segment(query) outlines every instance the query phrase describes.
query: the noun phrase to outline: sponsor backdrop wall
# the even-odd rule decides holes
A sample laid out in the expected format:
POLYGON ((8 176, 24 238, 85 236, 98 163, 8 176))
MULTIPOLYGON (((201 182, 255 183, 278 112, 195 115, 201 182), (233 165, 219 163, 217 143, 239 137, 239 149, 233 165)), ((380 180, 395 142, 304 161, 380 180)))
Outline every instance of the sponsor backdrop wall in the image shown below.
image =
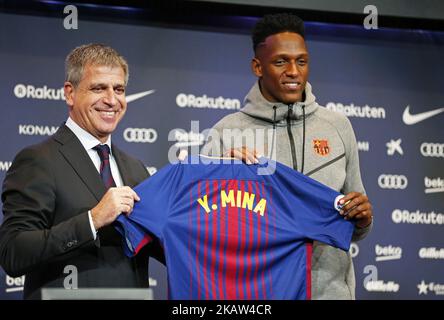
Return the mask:
MULTIPOLYGON (((362 176, 369 196, 373 203, 375 219, 373 232, 364 240, 353 244, 351 250, 354 257, 358 299, 444 299, 444 152, 444 83, 442 59, 444 55, 444 33, 416 30, 365 30, 361 27, 307 23, 307 42, 311 57, 310 81, 320 104, 347 115, 353 124, 359 144, 362 176)), ((72 48, 83 43, 100 42, 113 46, 126 57, 130 65, 130 80, 128 88, 128 113, 113 136, 113 142, 143 161, 152 174, 168 163, 168 153, 201 144, 205 137, 199 133, 210 127, 220 118, 240 108, 243 98, 255 81, 249 66, 252 53, 249 35, 244 32, 235 33, 222 30, 187 29, 80 21, 78 30, 64 30, 62 19, 4 14, 0 14, 0 178, 1 182, 16 153, 25 146, 39 142, 51 135, 67 119, 67 110, 61 89, 64 81, 64 58, 72 48)), ((0 269, 0 299, 21 299, 24 277, 10 278, 0 269)), ((162 265, 153 263, 150 282, 156 299, 166 299, 166 271, 162 265)))

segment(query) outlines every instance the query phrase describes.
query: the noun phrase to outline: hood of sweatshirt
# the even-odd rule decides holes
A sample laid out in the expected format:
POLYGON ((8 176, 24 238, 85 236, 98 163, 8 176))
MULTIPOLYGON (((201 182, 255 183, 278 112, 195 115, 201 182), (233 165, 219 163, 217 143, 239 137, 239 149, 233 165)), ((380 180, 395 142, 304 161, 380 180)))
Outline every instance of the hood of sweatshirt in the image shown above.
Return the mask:
MULTIPOLYGON (((244 99, 244 106, 240 111, 252 117, 261 119, 271 123, 279 122, 287 118, 289 110, 289 106, 287 104, 275 102, 270 102, 264 98, 260 90, 259 81, 256 81, 255 85, 251 89, 244 99), (276 108, 276 116, 274 116, 274 105, 276 108)), ((305 116, 307 117, 319 107, 316 102, 316 98, 313 94, 311 85, 307 81, 305 88, 305 101, 295 103, 293 106, 293 111, 291 115, 291 119, 296 120, 302 120, 303 114, 302 105, 305 105, 305 116)))

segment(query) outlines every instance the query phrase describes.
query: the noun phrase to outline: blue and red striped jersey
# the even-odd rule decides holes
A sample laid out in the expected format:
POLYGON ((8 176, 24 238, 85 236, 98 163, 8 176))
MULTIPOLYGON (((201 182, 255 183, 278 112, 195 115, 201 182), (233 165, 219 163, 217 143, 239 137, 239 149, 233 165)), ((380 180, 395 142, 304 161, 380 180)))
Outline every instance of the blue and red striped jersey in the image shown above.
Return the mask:
POLYGON ((190 157, 186 161, 168 165, 134 189, 142 200, 135 204, 133 212, 129 216, 119 215, 117 228, 124 237, 124 251, 131 257, 154 237, 158 238, 164 247, 168 277, 169 298, 174 299, 310 299, 311 277, 311 255, 312 241, 317 240, 345 250, 349 249, 354 224, 343 219, 337 211, 337 202, 341 194, 318 182, 295 171, 287 166, 264 158, 256 165, 248 165, 236 160, 220 164, 206 164, 202 157, 190 157))

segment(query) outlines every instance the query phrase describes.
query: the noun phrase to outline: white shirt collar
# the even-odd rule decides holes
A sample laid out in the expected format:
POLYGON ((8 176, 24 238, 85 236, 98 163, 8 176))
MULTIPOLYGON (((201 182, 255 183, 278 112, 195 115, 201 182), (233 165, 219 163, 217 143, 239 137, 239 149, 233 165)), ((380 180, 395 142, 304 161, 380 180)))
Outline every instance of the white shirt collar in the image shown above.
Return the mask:
MULTIPOLYGON (((80 141, 83 146, 87 151, 99 144, 102 144, 101 141, 82 128, 73 120, 69 117, 68 118, 67 122, 66 120, 66 125, 76 136, 80 141)), ((107 140, 104 144, 107 144, 111 151, 111 135, 110 135, 107 140)))

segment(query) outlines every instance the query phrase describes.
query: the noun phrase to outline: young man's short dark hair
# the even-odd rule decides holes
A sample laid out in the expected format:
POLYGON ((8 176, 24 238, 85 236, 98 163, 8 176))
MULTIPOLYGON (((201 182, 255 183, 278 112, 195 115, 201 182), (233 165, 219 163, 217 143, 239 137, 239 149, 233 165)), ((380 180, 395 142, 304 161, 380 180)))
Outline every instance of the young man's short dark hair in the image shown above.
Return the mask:
POLYGON ((265 41, 268 36, 283 32, 293 32, 298 34, 305 38, 305 33, 303 20, 297 16, 293 14, 285 13, 280 13, 276 14, 272 14, 266 15, 256 23, 252 33, 253 48, 256 53, 257 46, 261 43, 265 41))

